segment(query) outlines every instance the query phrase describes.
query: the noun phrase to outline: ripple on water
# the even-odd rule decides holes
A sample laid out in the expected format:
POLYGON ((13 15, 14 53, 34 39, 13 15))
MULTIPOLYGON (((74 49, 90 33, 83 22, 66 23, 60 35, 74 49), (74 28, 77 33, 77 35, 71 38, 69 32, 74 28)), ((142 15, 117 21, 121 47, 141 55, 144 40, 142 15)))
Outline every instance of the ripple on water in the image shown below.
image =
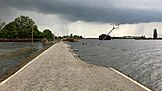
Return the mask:
POLYGON ((87 40, 81 40, 80 42, 76 43, 69 43, 75 48, 80 50, 77 53, 80 57, 82 59, 89 63, 106 67, 112 67, 119 70, 128 75, 134 79, 135 79, 141 83, 156 91, 161 91, 162 89, 162 41, 160 40, 149 40, 151 41, 143 40, 119 40, 103 41, 103 43, 99 46, 96 45, 99 43, 99 40, 89 40, 85 39, 87 40), (84 43, 87 45, 82 45, 82 43, 84 43), (93 55, 98 55, 96 56, 91 56, 93 55))

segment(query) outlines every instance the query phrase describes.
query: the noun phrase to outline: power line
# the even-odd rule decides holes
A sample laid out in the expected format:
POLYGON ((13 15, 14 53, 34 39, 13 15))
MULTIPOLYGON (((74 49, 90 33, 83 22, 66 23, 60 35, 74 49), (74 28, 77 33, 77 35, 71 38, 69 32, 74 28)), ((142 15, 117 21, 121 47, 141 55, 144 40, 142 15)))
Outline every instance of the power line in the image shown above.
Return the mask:
POLYGON ((142 14, 144 14, 151 10, 155 9, 156 8, 161 5, 162 5, 162 2, 160 1, 156 3, 155 2, 156 6, 152 7, 145 8, 145 10, 144 11, 140 11, 133 15, 128 15, 128 16, 124 18, 119 21, 119 24, 123 24, 121 23, 128 21, 129 19, 129 21, 133 19, 137 19, 137 17, 138 17, 142 14))
POLYGON ((118 29, 119 29, 119 25, 115 24, 113 24, 112 23, 113 27, 110 31, 109 33, 108 31, 108 33, 98 44, 99 47, 100 45, 102 42, 102 41, 106 39, 107 37, 113 30, 118 29))
POLYGON ((162 16, 157 17, 152 19, 149 19, 143 22, 149 22, 149 21, 158 19, 162 18, 162 16))

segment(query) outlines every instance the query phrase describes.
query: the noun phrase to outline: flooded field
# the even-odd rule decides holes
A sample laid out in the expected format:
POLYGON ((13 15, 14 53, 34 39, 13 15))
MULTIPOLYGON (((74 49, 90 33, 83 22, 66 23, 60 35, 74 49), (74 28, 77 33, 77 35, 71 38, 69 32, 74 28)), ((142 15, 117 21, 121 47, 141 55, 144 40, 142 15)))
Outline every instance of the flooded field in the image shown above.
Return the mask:
POLYGON ((33 50, 31 47, 31 43, 27 42, 0 42, 0 77, 3 76, 6 72, 8 75, 7 71, 14 68, 19 65, 20 65, 21 61, 23 61, 23 60, 31 55, 32 55, 37 51, 43 49, 43 47, 41 43, 40 42, 36 42, 35 41, 34 46, 33 50))
MULTIPOLYGON (((31 48, 31 42, 0 42, 0 54, 4 53, 5 52, 13 51, 23 48, 31 48)), ((42 44, 39 42, 35 42, 37 43, 34 43, 35 48, 40 49, 42 48, 42 44)))
POLYGON ((80 51, 75 51, 80 57, 83 60, 88 63, 106 67, 111 67, 116 69, 120 71, 143 84, 148 87, 156 91, 161 91, 162 89, 162 41, 160 40, 119 40, 103 41, 100 46, 98 46, 99 40, 95 40, 91 39, 91 40, 86 39, 84 40, 80 40, 80 42, 77 42, 69 43, 74 49, 78 49, 80 51))

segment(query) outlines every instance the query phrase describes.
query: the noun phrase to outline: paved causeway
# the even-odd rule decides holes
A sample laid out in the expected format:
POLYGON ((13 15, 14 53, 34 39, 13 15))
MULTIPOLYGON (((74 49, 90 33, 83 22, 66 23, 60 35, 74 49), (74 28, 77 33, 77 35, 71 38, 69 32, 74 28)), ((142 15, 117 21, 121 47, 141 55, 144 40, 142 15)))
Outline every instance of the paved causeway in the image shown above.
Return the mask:
POLYGON ((24 69, 3 84, 1 82, 0 91, 145 91, 145 89, 137 85, 114 71, 110 69, 93 65, 88 64, 82 61, 78 58, 73 56, 76 55, 71 51, 70 46, 62 42, 61 42, 54 45, 43 54, 40 56, 24 69))

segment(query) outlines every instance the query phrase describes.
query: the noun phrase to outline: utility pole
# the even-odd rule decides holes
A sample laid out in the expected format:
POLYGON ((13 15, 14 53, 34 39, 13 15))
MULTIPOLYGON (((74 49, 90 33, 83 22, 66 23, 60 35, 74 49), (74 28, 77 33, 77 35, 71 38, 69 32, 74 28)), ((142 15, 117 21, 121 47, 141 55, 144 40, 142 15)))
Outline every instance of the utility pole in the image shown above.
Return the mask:
MULTIPOLYGON (((119 29, 119 25, 115 24, 110 24, 114 26, 113 27, 110 31, 110 33, 109 31, 107 35, 109 35, 113 30, 118 29, 119 29)), ((99 47, 103 40, 105 40, 107 37, 106 35, 98 44, 99 47)))
POLYGON ((33 48, 34 47, 33 38, 33 33, 35 25, 34 23, 32 26, 32 42, 31 47, 33 48))

